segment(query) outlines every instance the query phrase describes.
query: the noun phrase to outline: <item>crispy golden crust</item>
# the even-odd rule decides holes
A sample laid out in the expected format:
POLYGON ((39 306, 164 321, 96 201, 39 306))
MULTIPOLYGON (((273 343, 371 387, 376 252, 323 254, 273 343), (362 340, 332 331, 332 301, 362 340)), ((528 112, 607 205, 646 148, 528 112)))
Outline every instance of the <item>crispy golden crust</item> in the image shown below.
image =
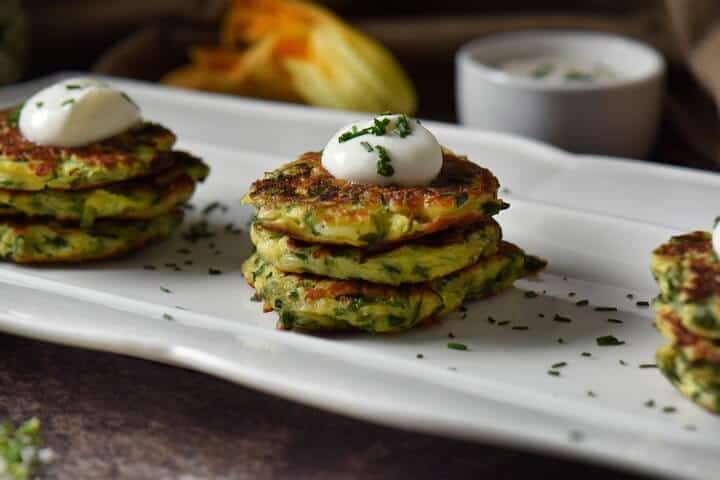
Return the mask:
POLYGON ((182 212, 176 211, 169 214, 161 215, 150 220, 134 221, 113 221, 105 220, 97 222, 89 229, 49 220, 41 222, 18 218, 0 218, 0 258, 16 263, 33 264, 76 263, 111 258, 139 249, 151 241, 167 237, 182 220, 182 212))
POLYGON ((658 247, 653 253, 652 264, 653 272, 661 287, 662 295, 668 299, 676 299, 683 302, 695 302, 706 301, 710 299, 720 299, 720 264, 712 248, 712 237, 709 232, 697 231, 688 234, 672 237, 670 241, 658 247))
POLYGON ((72 148, 36 145, 25 138, 9 117, 15 109, 0 110, 0 184, 5 188, 24 190, 36 190, 44 188, 71 189, 86 188, 151 174, 172 166, 173 155, 168 151, 175 142, 175 134, 160 125, 144 122, 134 128, 108 139, 85 146, 72 148))
POLYGON ((381 246, 419 237, 457 225, 472 223, 488 217, 507 206, 497 198, 498 181, 490 171, 448 151, 443 149, 443 167, 437 179, 430 186, 412 187, 362 185, 335 178, 322 167, 320 152, 307 152, 297 160, 268 173, 264 178, 254 182, 242 202, 259 208, 257 221, 268 229, 286 233, 295 238, 309 242, 348 245, 377 248, 381 246))

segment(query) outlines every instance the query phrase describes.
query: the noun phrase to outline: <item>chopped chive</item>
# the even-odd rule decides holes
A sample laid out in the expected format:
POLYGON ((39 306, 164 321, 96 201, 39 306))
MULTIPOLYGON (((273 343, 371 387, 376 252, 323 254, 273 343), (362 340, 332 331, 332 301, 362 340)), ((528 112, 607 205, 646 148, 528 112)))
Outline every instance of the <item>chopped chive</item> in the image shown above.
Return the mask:
POLYGON ((551 366, 552 369, 555 369, 564 367, 568 365, 567 362, 566 362, 562 361, 564 362, 559 362, 552 365, 551 366))
POLYGON ((545 315, 543 313, 539 313, 536 315, 540 318, 545 318, 545 315))
POLYGON ((628 294, 627 293, 626 298, 630 300, 634 299, 634 295, 632 294, 628 294))
POLYGON ((538 297, 538 293, 534 291, 525 291, 524 293, 524 297, 530 299, 538 297))
POLYGON ((650 306, 649 302, 645 301, 638 301, 637 303, 636 301, 636 306, 639 307, 648 307, 650 306))
POLYGON ((71 105, 75 103, 75 100, 73 99, 69 99, 64 101, 61 103, 61 106, 66 106, 71 105))
POLYGON ((615 307, 599 306, 601 307, 594 307, 594 311, 601 312, 616 312, 618 309, 615 307))
POLYGON ((642 369, 654 368, 658 368, 659 367, 655 364, 640 364, 638 367, 642 369))
POLYGON ((562 338, 558 338, 557 341, 558 344, 564 344, 565 342, 566 341, 562 338))
POLYGON ((562 323, 571 323, 572 321, 572 319, 571 318, 562 316, 558 314, 555 314, 553 318, 554 321, 562 323))
POLYGON ((399 117, 397 121, 395 130, 402 139, 412 134, 409 124, 407 116, 403 114, 399 117))
POLYGON ((374 149, 370 143, 366 141, 359 142, 367 152, 373 152, 374 149))
POLYGON ((40 109, 41 108, 44 106, 44 102, 38 101, 40 102, 36 102, 36 108, 40 109))
POLYGON ((467 345, 461 343, 455 342, 450 342, 447 344, 447 348, 451 349, 464 351, 468 350, 468 349, 467 345))
POLYGON ((609 323, 622 324, 623 322, 623 321, 618 319, 612 318, 608 318, 607 320, 609 323))
POLYGON ((451 332, 448 333, 448 338, 454 339, 455 337, 455 335, 451 332))
POLYGON ((513 325, 512 330, 520 330, 522 331, 529 330, 529 327, 527 326, 514 326, 513 325))
POLYGON ((509 324, 510 322, 506 320, 502 321, 501 321, 496 324, 499 326, 503 326, 509 324))
POLYGON ((493 324, 495 324, 496 323, 495 319, 491 316, 490 315, 487 319, 488 323, 493 324))
POLYGON ((568 295, 568 297, 574 297, 576 296, 576 292, 569 292, 568 295))
POLYGON ((582 352, 581 355, 585 357, 590 357, 593 355, 589 352, 582 352))
POLYGON ((65 86, 67 90, 76 90, 84 88, 80 85, 74 84, 69 84, 65 86))
POLYGON ((425 356, 421 353, 417 353, 416 356, 416 358, 421 359, 425 358, 423 357, 425 356))
POLYGON ((555 376, 560 376, 560 372, 555 370, 549 370, 547 371, 548 375, 555 376))
POLYGON ((211 275, 219 275, 223 273, 222 270, 217 269, 213 268, 209 268, 208 270, 208 274, 211 275))
POLYGON ((597 396, 594 391, 590 390, 587 391, 587 396, 589 397, 593 397, 593 398, 597 396))
POLYGON ((589 300, 584 299, 576 302, 576 305, 579 306, 587 306, 589 304, 589 300))
POLYGON ((623 366, 627 366, 627 364, 624 360, 620 359, 619 362, 619 364, 623 366))
POLYGON ((661 411, 664 413, 674 413, 678 410, 675 407, 671 406, 664 406, 661 411))
POLYGON ((156 270, 156 267, 152 265, 144 265, 143 268, 145 270, 156 270))
POLYGON ((650 399, 645 402, 644 401, 644 406, 648 408, 652 408, 656 405, 654 400, 652 399, 650 399))
POLYGON ((618 346, 626 344, 624 341, 621 341, 612 335, 605 335, 607 336, 596 337, 596 342, 598 346, 618 346))
POLYGON ((171 315, 167 313, 164 313, 163 316, 164 319, 170 321, 174 319, 175 318, 171 315))
POLYGON ((161 286, 160 289, 162 291, 165 293, 172 293, 171 290, 165 287, 161 286))
POLYGON ((380 145, 376 145, 375 148, 377 150, 379 157, 376 167, 378 174, 385 177, 389 177, 393 176, 395 171, 392 165, 390 164, 391 160, 389 155, 386 149, 380 145))

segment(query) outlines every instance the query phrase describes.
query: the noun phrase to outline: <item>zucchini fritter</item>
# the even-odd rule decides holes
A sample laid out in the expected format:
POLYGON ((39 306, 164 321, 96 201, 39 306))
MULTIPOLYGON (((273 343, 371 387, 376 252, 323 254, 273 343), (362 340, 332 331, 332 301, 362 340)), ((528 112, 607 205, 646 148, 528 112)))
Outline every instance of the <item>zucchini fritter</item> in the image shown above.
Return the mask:
POLYGON ((660 348, 655 356, 658 366, 661 371, 681 393, 699 405, 714 413, 720 413, 720 364, 702 360, 690 361, 677 345, 669 344, 660 348))
POLYGON ((689 234, 672 237, 670 241, 657 248, 652 255, 652 272, 660 288, 660 295, 654 305, 657 311, 672 309, 680 319, 684 327, 699 335, 720 339, 720 263, 713 250, 710 232, 697 231, 689 234))
POLYGON ((334 330, 359 329, 374 333, 386 333, 403 331, 456 309, 466 300, 491 295, 511 286, 514 280, 541 267, 542 263, 533 257, 526 257, 523 251, 511 244, 502 242, 497 253, 488 257, 483 257, 476 263, 464 269, 429 282, 411 285, 389 286, 354 280, 341 280, 304 274, 284 273, 263 260, 260 255, 254 254, 243 263, 242 271, 248 283, 256 289, 256 295, 265 303, 266 311, 275 310, 279 315, 278 327, 284 329, 319 330, 334 330))
POLYGON ((0 219, 0 258, 17 263, 50 263, 79 262, 114 257, 138 249, 153 240, 169 236, 182 219, 182 213, 177 210, 172 213, 158 216, 150 220, 132 221, 119 221, 101 220, 88 229, 45 219, 41 222, 20 219, 4 218, 0 219))
POLYGON ((243 203, 255 206, 258 210, 256 222, 268 229, 285 233, 294 238, 308 242, 377 248, 405 241, 458 225, 474 223, 490 217, 508 206, 497 198, 498 181, 490 171, 448 150, 443 150, 443 167, 438 177, 431 185, 422 187, 405 187, 356 184, 332 177, 322 166, 320 152, 305 153, 297 160, 266 174, 264 178, 253 183, 250 190, 243 198, 243 203))
POLYGON ((201 160, 183 152, 173 152, 175 159, 173 166, 155 176, 83 190, 57 190, 25 191, 0 189, 0 215, 23 215, 31 217, 45 216, 64 221, 78 222, 83 226, 90 226, 96 219, 110 217, 124 219, 147 219, 170 212, 188 200, 194 192, 196 182, 204 180, 210 170, 201 160))
POLYGON ((257 225, 252 226, 251 239, 262 259, 281 271, 291 273, 308 273, 340 279, 354 279, 392 285, 423 282, 452 273, 476 262, 480 257, 495 253, 501 234, 499 226, 492 220, 443 231, 379 252, 372 252, 355 247, 310 244, 292 239, 286 235, 269 230, 257 225))
POLYGON ((127 131, 105 140, 81 147, 71 148, 37 145, 24 138, 11 117, 14 109, 0 111, 0 188, 16 190, 69 189, 87 188, 149 175, 164 170, 172 165, 173 155, 169 151, 175 142, 175 134, 160 125, 144 122, 127 131))

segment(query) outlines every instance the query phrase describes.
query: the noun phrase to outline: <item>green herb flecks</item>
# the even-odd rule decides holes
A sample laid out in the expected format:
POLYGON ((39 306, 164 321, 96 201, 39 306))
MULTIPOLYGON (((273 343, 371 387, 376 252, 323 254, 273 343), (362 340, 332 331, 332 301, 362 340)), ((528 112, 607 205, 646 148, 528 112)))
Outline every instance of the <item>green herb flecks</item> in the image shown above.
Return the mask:
POLYGON ((645 402, 644 401, 644 406, 648 408, 654 408, 656 404, 654 400, 652 399, 650 399, 645 402))
POLYGON ((589 300, 584 299, 576 302, 576 306, 581 306, 579 307, 586 306, 589 304, 589 300))
POLYGON ((555 67, 550 63, 543 63, 534 69, 530 72, 530 76, 538 79, 543 78, 547 76, 554 71, 555 67))
POLYGON ((398 119, 396 123, 395 131, 402 139, 412 134, 407 116, 403 114, 398 119))
POLYGON ((75 99, 68 99, 64 101, 61 104, 63 107, 71 105, 75 103, 75 99))
POLYGON ((468 346, 464 344, 456 342, 450 342, 447 344, 447 348, 455 350, 465 351, 469 350, 468 346))
POLYGON ((572 319, 571 318, 562 316, 558 314, 555 314, 553 318, 554 321, 561 323, 571 323, 572 321, 572 319))
POLYGON ((620 359, 619 362, 619 364, 623 366, 627 366, 627 362, 623 361, 625 360, 620 359))
POLYGON ((510 322, 507 320, 503 320, 505 321, 501 321, 496 324, 499 326, 504 326, 509 324, 510 322))
POLYGON ((649 364, 641 364, 637 367, 643 369, 648 369, 657 368, 659 367, 655 364, 651 364, 647 363, 649 364))
POLYGON ((610 307, 600 306, 598 307, 594 307, 594 311, 601 312, 615 312, 619 310, 615 307, 610 307))
POLYGON ((612 335, 608 335, 604 336, 596 337, 596 342, 598 346, 618 346, 623 345, 626 343, 618 339, 612 335))
POLYGON ((4 467, 0 473, 3 479, 16 480, 27 480, 31 478, 36 478, 36 473, 39 467, 52 459, 52 450, 41 448, 40 421, 36 418, 32 418, 16 427, 8 422, 0 423, 0 460, 4 467))
POLYGON ((587 396, 593 398, 597 397, 597 394, 592 390, 588 390, 587 392, 587 396))
POLYGON ((11 111, 8 116, 8 121, 11 127, 17 127, 20 117, 23 107, 24 109, 25 103, 23 103, 18 107, 11 111))
POLYGON ((421 353, 417 353, 416 356, 416 358, 421 359, 425 358, 423 357, 425 356, 421 353))
POLYGON ((609 318, 606 320, 610 323, 621 324, 624 322, 622 320, 613 318, 609 318))
POLYGON ((385 135, 387 126, 390 122, 390 119, 386 118, 380 119, 376 117, 373 121, 373 125, 359 130, 356 125, 353 125, 350 130, 345 132, 338 137, 338 142, 343 143, 354 138, 369 134, 380 136, 385 135))
POLYGON ((555 376, 557 377, 560 376, 560 372, 556 370, 549 370, 547 371, 548 375, 555 376))
POLYGON ((39 101, 35 103, 36 107, 37 108, 39 109, 43 107, 44 106, 44 102, 39 101))
POLYGON ((361 146, 368 152, 373 152, 374 150, 372 146, 369 142, 365 141, 361 141, 363 142, 360 142, 361 146))
POLYGON ((650 303, 646 301, 638 301, 637 303, 636 301, 636 306, 640 308, 645 308, 650 306, 650 303))
POLYGON ((515 326, 511 327, 512 330, 516 330, 523 331, 529 330, 529 327, 527 326, 515 326))
POLYGON ((551 366, 552 369, 556 369, 564 367, 568 365, 567 362, 566 362, 562 361, 564 362, 559 362, 552 365, 551 366))
POLYGON ((174 317, 171 315, 167 313, 163 313, 163 319, 170 321, 174 320, 174 317))
POLYGON ((220 275, 223 273, 222 270, 213 268, 209 268, 208 270, 208 274, 211 275, 220 275))
POLYGON ((69 84, 64 87, 68 90, 78 90, 83 88, 83 86, 75 84, 69 84))
POLYGON ((390 177, 394 175, 395 171, 391 164, 391 160, 389 155, 386 149, 380 145, 376 145, 375 148, 378 153, 379 157, 377 164, 377 173, 382 176, 386 177, 390 177))
POLYGON ((580 354, 584 357, 590 357, 593 355, 589 352, 583 352, 580 354))
POLYGON ((674 413, 677 411, 676 407, 670 406, 664 406, 661 411, 664 413, 674 413))
POLYGON ((160 289, 162 292, 170 294, 171 293, 173 292, 169 289, 165 287, 161 286, 160 289))
POLYGON ((571 81, 586 82, 590 82, 594 81, 594 77, 588 73, 576 70, 572 70, 565 74, 565 79, 571 81))

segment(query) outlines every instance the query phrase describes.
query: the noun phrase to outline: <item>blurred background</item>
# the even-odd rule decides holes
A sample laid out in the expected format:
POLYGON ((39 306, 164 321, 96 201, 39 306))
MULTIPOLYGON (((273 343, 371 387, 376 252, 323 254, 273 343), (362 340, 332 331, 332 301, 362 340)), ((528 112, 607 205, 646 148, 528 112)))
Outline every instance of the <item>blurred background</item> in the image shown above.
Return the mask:
MULTIPOLYGON (((391 52, 412 81, 417 95, 417 116, 451 122, 457 120, 454 101, 454 56, 459 46, 471 39, 494 32, 531 28, 577 28, 620 33, 649 43, 662 51, 669 63, 668 93, 662 129, 652 159, 658 161, 714 169, 720 166, 720 133, 714 89, 720 82, 718 68, 707 53, 708 33, 717 29, 720 13, 720 3, 715 0, 536 0, 459 0, 398 2, 376 1, 327 0, 316 2, 326 7, 359 31, 376 40, 391 52)), ((183 65, 204 63, 212 68, 227 68, 228 62, 237 62, 237 58, 227 56, 228 12, 234 8, 236 12, 278 2, 218 0, 61 0, 0 0, 0 25, 2 37, 0 48, 0 83, 7 83, 28 79, 63 70, 91 71, 158 82, 183 65)), ((207 84, 207 80, 185 75, 182 81, 196 88, 254 94, 259 90, 207 84)), ((242 30, 235 40, 247 41, 248 30, 242 30)), ((282 23, 270 25, 270 29, 295 28, 282 23)), ((259 96, 272 96, 261 90, 259 96)), ((287 98, 297 101, 292 93, 287 98)))

